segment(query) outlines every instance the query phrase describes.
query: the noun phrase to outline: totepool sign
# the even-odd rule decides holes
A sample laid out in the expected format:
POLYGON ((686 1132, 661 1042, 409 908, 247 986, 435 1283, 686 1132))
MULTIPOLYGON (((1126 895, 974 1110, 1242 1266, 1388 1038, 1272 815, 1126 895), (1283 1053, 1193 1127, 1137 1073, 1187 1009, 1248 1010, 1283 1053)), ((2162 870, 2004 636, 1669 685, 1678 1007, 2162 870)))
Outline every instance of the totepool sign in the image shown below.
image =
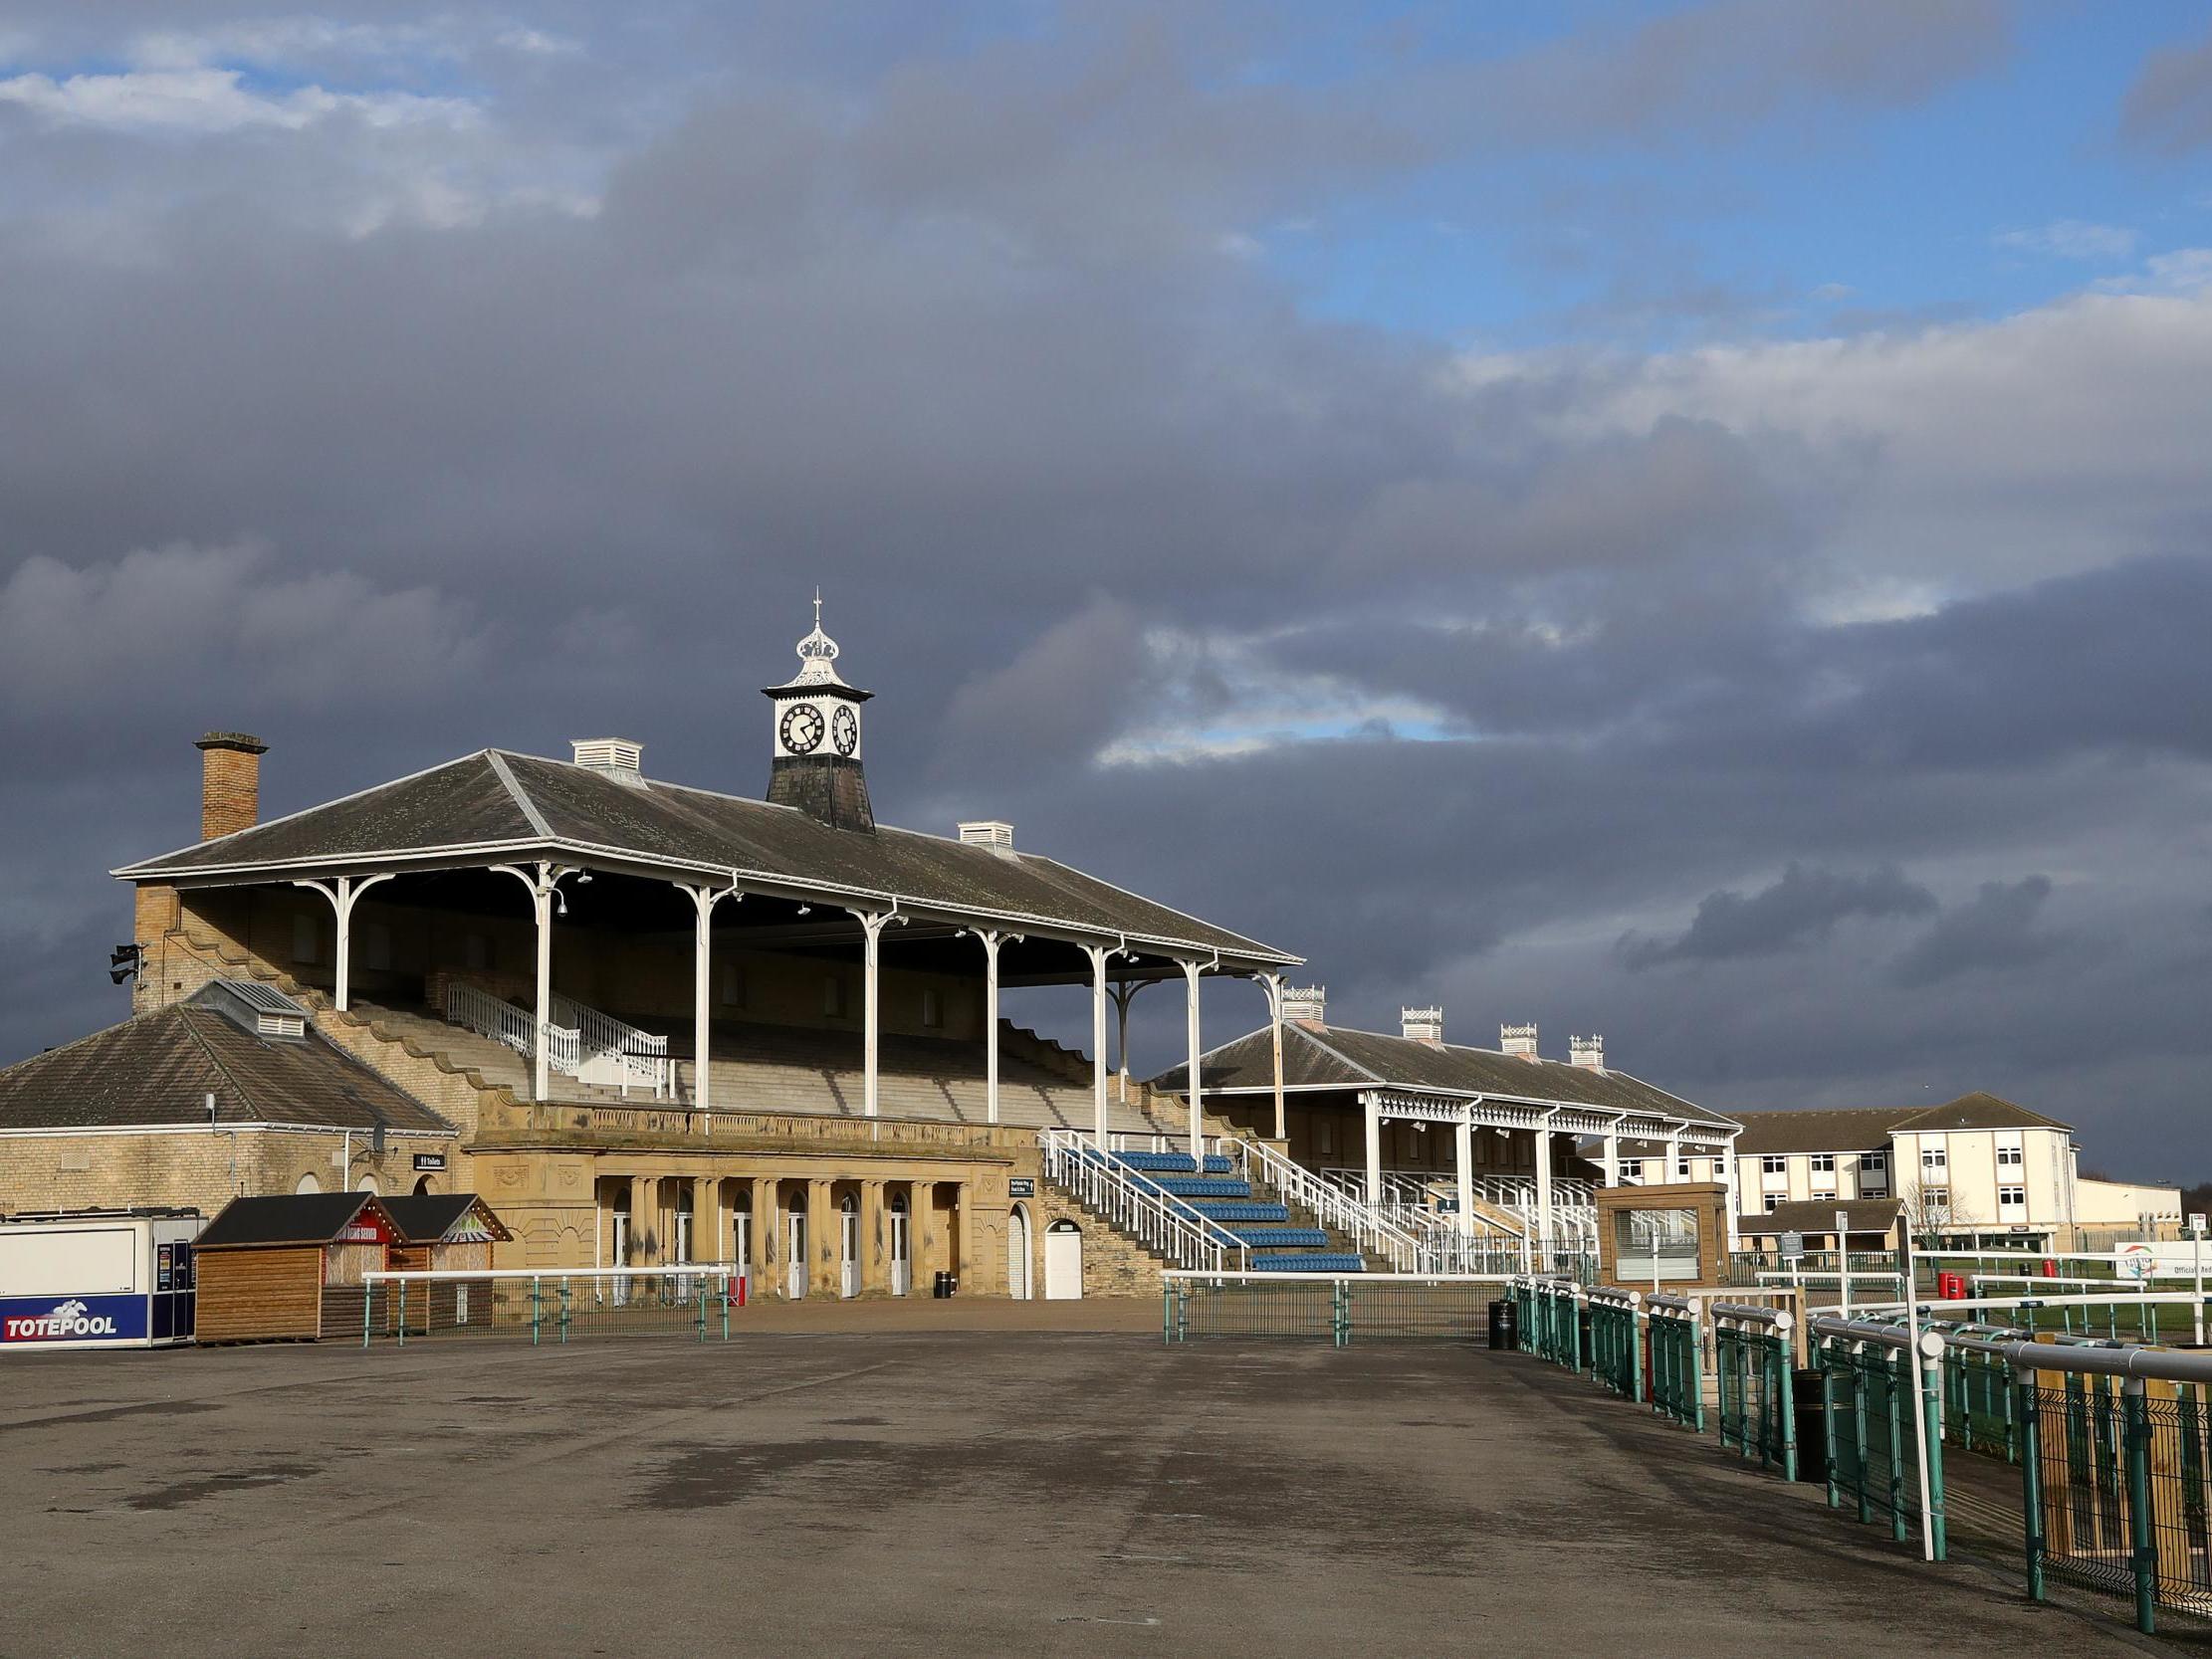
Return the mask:
POLYGON ((144 1339, 147 1333, 145 1297, 125 1295, 55 1299, 50 1297, 0 1299, 0 1345, 32 1345, 46 1343, 80 1343, 144 1339))

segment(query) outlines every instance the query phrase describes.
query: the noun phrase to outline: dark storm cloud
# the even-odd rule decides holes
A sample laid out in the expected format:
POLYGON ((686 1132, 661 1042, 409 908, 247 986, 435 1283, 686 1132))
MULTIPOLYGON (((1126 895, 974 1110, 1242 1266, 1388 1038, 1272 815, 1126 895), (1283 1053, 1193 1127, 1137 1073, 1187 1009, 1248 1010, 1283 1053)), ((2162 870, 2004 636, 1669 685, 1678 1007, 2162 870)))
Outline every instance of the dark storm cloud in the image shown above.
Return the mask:
POLYGON ((1855 875, 1792 864, 1774 884, 1750 895, 1731 889, 1710 894, 1700 902, 1688 928, 1670 940, 1626 934, 1618 946, 1623 963, 1634 971, 1675 961, 1713 961, 1771 954, 1824 940, 1841 921, 1853 918, 1883 919, 1924 915, 1937 909, 1934 896, 1893 868, 1855 875))
MULTIPOLYGON (((2194 303, 2112 301, 1835 356, 1751 349, 1655 361, 1469 359, 1438 342, 1306 317, 1250 239, 1452 159, 1617 143, 1724 142, 1819 109, 1909 104, 2003 55, 2005 11, 1973 4, 1695 5, 1497 60, 1437 64, 1350 36, 1327 79, 1280 72, 1281 16, 1261 8, 1080 7, 1007 26, 995 7, 671 7, 615 29, 600 8, 349 7, 335 32, 169 0, 31 19, 35 71, 130 61, 134 31, 169 31, 174 62, 256 66, 244 94, 279 98, 292 81, 463 101, 461 112, 349 105, 282 127, 254 109, 147 130, 1 107, 0 281, 22 325, 0 333, 0 730, 19 772, 1 795, 0 1056, 66 1039, 119 1007, 104 968, 127 907, 100 871, 192 835, 199 729, 238 726, 269 737, 264 810, 288 811, 492 741, 558 754, 569 736, 615 730, 645 741, 648 774, 751 791, 768 768, 762 685, 788 674, 815 583, 869 706, 870 782, 885 820, 945 831, 957 817, 1011 817, 1019 841, 1311 956, 1346 1017, 1388 1027, 1398 998, 1445 997, 1460 1035, 1508 1017, 1607 1029, 1646 1076, 1728 1106, 1984 1082, 2068 1111, 2121 1081, 2172 1109, 2199 1043, 2180 1006, 2207 942, 2131 885, 2200 882, 2207 851, 2192 828, 2136 840, 2127 826, 2195 825, 2208 732, 2197 642, 2211 625, 2194 303), (2006 948, 1984 881, 2065 869, 2013 941, 2064 935, 2081 950, 1902 986, 1897 952, 2006 948), (1838 571, 1898 546, 1932 590, 1915 618, 1837 625, 1818 613, 1838 571), (2007 514, 2026 515, 2088 573, 2024 586, 2007 514), (1697 972, 1628 971, 1614 940, 1671 938, 1697 972), (2073 997, 2098 1010, 2094 1048, 2051 1035, 2073 997), (1918 882, 1948 907, 1907 945, 1918 882), (1102 763, 1133 732, 1167 759, 1102 763)), ((1257 1023, 1257 995, 1210 990, 1211 1036, 1257 1023)), ((1142 1040, 1173 1056, 1174 996, 1139 1003, 1142 1040)))
POLYGON ((2032 875, 2013 882, 1983 882, 1973 900, 1945 914, 1893 965, 1890 976, 1902 987, 1917 989, 1977 969, 2015 969, 2034 963, 2060 948, 2064 940, 2035 932, 2035 925, 2053 888, 2048 877, 2032 875))
POLYGON ((2199 41, 2162 47, 2149 55, 2126 95, 2121 109, 2121 131, 2129 141, 2169 155, 2185 155, 2212 144, 2212 32, 2199 41))

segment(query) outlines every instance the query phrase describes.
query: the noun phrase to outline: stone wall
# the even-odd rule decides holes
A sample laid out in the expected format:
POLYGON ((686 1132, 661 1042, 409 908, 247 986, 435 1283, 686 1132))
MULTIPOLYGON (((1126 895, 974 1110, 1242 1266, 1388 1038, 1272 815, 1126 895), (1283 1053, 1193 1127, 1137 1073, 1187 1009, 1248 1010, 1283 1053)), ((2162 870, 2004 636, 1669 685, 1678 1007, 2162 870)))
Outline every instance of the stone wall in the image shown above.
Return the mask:
MULTIPOLYGON (((451 1161, 458 1142, 408 1139, 388 1141, 384 1154, 372 1154, 368 1136, 355 1132, 349 1145, 340 1131, 216 1130, 0 1137, 0 1212, 146 1205, 194 1206, 211 1216, 234 1196, 295 1192, 303 1176, 314 1175, 320 1191, 354 1186, 371 1176, 384 1194, 413 1190, 412 1153, 444 1150, 451 1161), (350 1179, 341 1179, 340 1157, 350 1153, 350 1179)), ((444 1177, 434 1177, 438 1190, 456 1190, 444 1177)))

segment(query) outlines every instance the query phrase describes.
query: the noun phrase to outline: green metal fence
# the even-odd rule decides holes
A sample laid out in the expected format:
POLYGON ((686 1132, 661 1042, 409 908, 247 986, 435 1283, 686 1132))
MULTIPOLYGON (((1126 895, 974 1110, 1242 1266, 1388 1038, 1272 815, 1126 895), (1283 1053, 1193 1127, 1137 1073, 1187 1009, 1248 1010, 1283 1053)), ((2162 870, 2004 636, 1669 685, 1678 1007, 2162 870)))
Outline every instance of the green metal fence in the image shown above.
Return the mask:
POLYGON ((1430 1278, 1402 1275, 1214 1274, 1170 1271, 1163 1280, 1163 1337, 1169 1344, 1222 1338, 1311 1340, 1343 1347, 1355 1342, 1424 1341, 1484 1342, 1489 1337, 1489 1305, 1509 1297, 1505 1281, 1492 1279, 1430 1278))
POLYGON ((613 1272, 602 1270, 568 1273, 370 1273, 363 1286, 362 1346, 382 1340, 400 1346, 427 1341, 504 1340, 544 1347, 609 1337, 656 1336, 727 1342, 741 1303, 740 1283, 726 1268, 653 1269, 613 1272))
POLYGON ((1579 1288, 1570 1281, 1522 1277, 1511 1281, 1518 1318, 1518 1348, 1578 1371, 1584 1366, 1579 1288))
POLYGON ((2030 1595, 2044 1600, 2051 1574, 2132 1601, 2136 1627, 2152 1634, 2163 1612, 2212 1619, 2212 1456, 2208 1456, 2208 1432, 2212 1432, 2212 1354, 2040 1343, 1993 1346, 2014 1369, 2022 1447, 2027 1581, 2030 1595))
POLYGON ((1711 1308, 1714 1338, 1719 1439, 1764 1467, 1776 1467, 1787 1481, 1797 1479, 1797 1443, 1792 1383, 1794 1350, 1793 1322, 1789 1313, 1742 1304, 1716 1303, 1711 1308))
POLYGON ((1641 1294, 1616 1287, 1602 1287, 1589 1291, 1588 1301, 1592 1374, 1617 1394, 1641 1404, 1645 1397, 1644 1342, 1640 1316, 1641 1294))
POLYGON ((1656 1412, 1702 1433, 1706 1425, 1701 1337, 1697 1305, 1691 1298, 1659 1293, 1647 1298, 1647 1329, 1651 1354, 1650 1399, 1656 1412))
POLYGON ((1821 1374, 1829 1507, 1843 1508, 1848 1499, 1862 1522, 1884 1521, 1899 1543, 1920 1530, 1934 1559, 1945 1558, 1946 1547, 1943 1501, 1939 1363, 1942 1339, 1929 1332, 1916 1338, 1902 1328, 1824 1318, 1813 1321, 1814 1351, 1821 1374), (1914 1425, 1916 1411, 1926 1438, 1927 1480, 1923 1494, 1914 1425))

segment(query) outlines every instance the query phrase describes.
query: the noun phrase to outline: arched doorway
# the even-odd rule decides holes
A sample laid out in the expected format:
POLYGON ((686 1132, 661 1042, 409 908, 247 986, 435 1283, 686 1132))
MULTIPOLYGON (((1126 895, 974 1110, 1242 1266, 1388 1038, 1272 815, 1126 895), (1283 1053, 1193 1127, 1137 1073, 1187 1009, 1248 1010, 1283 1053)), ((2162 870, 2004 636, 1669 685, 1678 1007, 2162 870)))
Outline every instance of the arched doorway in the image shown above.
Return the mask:
POLYGON ((806 1214, 802 1205, 794 1205, 786 1210, 786 1297, 791 1300, 803 1299, 806 1291, 807 1259, 806 1214))
POLYGON ((754 1216, 752 1207, 753 1201, 750 1183, 741 1183, 733 1210, 733 1261, 741 1275, 751 1281, 754 1216))
POLYGON ((373 1195, 378 1192, 377 1178, 372 1174, 362 1176, 357 1185, 357 1190, 373 1195))
POLYGON ((839 1234, 840 1296, 846 1300, 859 1296, 861 1276, 859 1203, 855 1195, 847 1192, 839 1201, 839 1234))
POLYGON ((1031 1294, 1031 1243, 1029 1218, 1025 1206, 1015 1203, 1009 1215, 1007 1234, 1007 1281, 1009 1299, 1028 1300, 1031 1294))
POLYGON ((901 1193, 890 1198, 890 1287, 892 1296, 910 1295, 912 1272, 911 1247, 911 1209, 908 1195, 901 1193))
POLYGON ((319 1193, 321 1189, 318 1176, 311 1171, 302 1175, 296 1184, 295 1190, 296 1194, 310 1194, 319 1193))
POLYGON ((416 1180, 412 1190, 415 1195, 428 1195, 433 1191, 432 1177, 425 1173, 416 1180))
POLYGON ((1044 1295, 1046 1300, 1066 1300, 1081 1299, 1083 1292, 1083 1238, 1081 1230, 1074 1222, 1063 1219, 1053 1222, 1047 1229, 1045 1239, 1044 1295))

